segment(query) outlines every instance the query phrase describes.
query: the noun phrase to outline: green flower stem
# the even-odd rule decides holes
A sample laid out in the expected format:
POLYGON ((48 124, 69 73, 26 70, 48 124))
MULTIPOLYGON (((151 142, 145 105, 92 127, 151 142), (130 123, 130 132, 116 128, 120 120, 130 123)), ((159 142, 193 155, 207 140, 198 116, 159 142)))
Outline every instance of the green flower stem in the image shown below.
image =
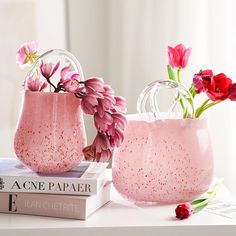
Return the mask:
POLYGON ((222 177, 221 179, 218 180, 211 191, 207 193, 208 195, 208 197, 207 198, 203 198, 204 200, 196 204, 193 204, 192 206, 195 211, 197 208, 201 208, 206 206, 209 202, 216 194, 219 189, 220 188, 223 181, 222 177))
POLYGON ((195 95, 196 97, 196 91, 194 85, 192 84, 189 90, 189 91, 194 99, 195 95))
POLYGON ((195 117, 199 117, 199 112, 201 112, 201 111, 206 104, 211 100, 208 99, 204 101, 201 105, 201 106, 196 109, 195 117))
POLYGON ((183 102, 181 97, 179 101, 182 108, 183 112, 185 111, 185 107, 183 102))
MULTIPOLYGON (((182 98, 179 99, 179 100, 181 107, 183 111, 183 113, 186 113, 186 111, 182 98)), ((177 70, 177 80, 179 84, 180 82, 180 73, 181 69, 179 67, 177 70)), ((179 93, 177 97, 178 99, 179 97, 179 93)))
POLYGON ((207 103, 211 100, 207 99, 208 100, 204 101, 202 105, 197 109, 195 114, 195 118, 199 118, 202 113, 209 108, 220 103, 221 101, 209 103, 209 104, 207 103))
POLYGON ((179 84, 180 82, 180 73, 181 69, 179 67, 177 70, 177 80, 179 84))

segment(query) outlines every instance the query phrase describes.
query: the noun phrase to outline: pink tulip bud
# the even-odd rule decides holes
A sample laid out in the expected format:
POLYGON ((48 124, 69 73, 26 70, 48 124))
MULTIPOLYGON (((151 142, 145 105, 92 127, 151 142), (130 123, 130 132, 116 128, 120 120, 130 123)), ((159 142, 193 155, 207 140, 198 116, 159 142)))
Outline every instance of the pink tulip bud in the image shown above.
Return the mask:
POLYGON ((179 44, 173 48, 169 46, 168 47, 168 59, 169 63, 172 68, 185 68, 189 59, 190 54, 191 52, 191 48, 186 49, 186 48, 183 44, 179 44))
POLYGON ((187 218, 193 214, 193 208, 191 204, 187 202, 185 203, 180 204, 176 207, 175 212, 176 214, 176 218, 180 219, 183 220, 181 219, 185 219, 187 218))

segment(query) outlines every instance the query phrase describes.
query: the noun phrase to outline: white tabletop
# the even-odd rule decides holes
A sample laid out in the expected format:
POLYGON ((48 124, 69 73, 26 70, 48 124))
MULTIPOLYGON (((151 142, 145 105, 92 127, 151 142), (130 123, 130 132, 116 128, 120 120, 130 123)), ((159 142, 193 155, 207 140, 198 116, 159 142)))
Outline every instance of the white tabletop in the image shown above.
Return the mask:
MULTIPOLYGON (((143 235, 147 236, 162 235, 166 236, 173 235, 181 235, 202 236, 206 235, 223 236, 236 236, 236 219, 231 219, 203 211, 199 212, 188 219, 182 221, 175 219, 175 215, 174 210, 177 205, 138 206, 124 199, 112 187, 112 201, 89 217, 86 221, 82 221, 67 219, 63 219, 44 217, 18 215, 0 214, 0 236, 24 236, 28 235, 33 236, 51 236, 55 235, 59 236, 63 235, 104 236, 108 235, 119 236, 133 235, 138 236, 143 235)), ((224 187, 222 187, 219 194, 223 198, 228 198, 230 195, 229 191, 224 187)))

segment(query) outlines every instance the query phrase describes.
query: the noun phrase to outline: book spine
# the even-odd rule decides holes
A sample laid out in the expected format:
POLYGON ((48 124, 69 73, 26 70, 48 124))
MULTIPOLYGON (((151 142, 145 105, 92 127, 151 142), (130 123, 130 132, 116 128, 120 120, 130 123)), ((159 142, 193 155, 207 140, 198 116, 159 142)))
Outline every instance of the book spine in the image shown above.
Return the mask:
POLYGON ((96 195, 99 190, 103 185, 105 180, 105 171, 98 180, 92 179, 70 179, 64 178, 42 177, 34 177, 12 176, 0 176, 0 192, 8 192, 39 193, 55 194, 72 195, 96 195))
POLYGON ((99 191, 97 195, 93 196, 79 196, 57 195, 46 194, 24 193, 0 193, 0 212, 4 213, 17 214, 33 215, 53 217, 66 218, 84 220, 91 214, 108 202, 110 201, 110 193, 111 183, 112 182, 108 181, 103 188, 99 191))
POLYGON ((20 214, 33 215, 54 217, 65 218, 70 218, 84 220, 86 219, 86 199, 78 199, 70 198, 70 196, 53 195, 37 194, 12 193, 0 193, 0 212, 5 213, 20 214))

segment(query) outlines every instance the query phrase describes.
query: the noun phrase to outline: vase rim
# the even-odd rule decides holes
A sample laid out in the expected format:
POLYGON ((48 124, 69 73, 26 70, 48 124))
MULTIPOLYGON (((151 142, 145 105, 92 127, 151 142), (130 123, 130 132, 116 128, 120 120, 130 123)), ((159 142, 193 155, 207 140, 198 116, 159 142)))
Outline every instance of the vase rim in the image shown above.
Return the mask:
POLYGON ((142 113, 126 114, 126 116, 127 120, 138 121, 144 121, 148 122, 157 121, 168 121, 166 120, 173 121, 192 121, 207 120, 207 116, 203 114, 201 117, 195 118, 183 118, 183 114, 181 113, 174 113, 172 117, 170 115, 168 118, 168 113, 166 112, 159 112, 158 115, 161 115, 157 118, 156 118, 154 113, 150 112, 145 112, 147 113, 142 113))
POLYGON ((51 95, 56 96, 61 95, 65 96, 68 95, 72 96, 70 95, 74 95, 73 93, 65 92, 58 93, 52 92, 46 92, 38 91, 24 90, 24 93, 34 94, 37 95, 35 94, 40 95, 38 94, 42 95, 46 95, 44 96, 49 95, 51 95))

